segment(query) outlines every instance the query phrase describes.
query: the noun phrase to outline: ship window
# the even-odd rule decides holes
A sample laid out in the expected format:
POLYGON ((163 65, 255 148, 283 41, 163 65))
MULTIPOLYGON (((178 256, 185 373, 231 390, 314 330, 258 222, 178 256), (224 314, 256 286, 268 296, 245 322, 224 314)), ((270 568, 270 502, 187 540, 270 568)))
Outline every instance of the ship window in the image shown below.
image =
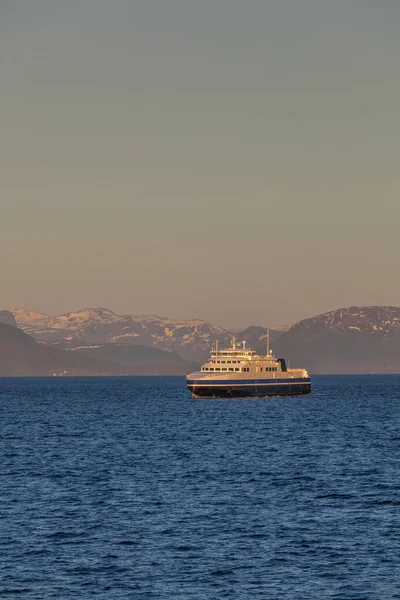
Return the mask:
POLYGON ((260 368, 260 372, 263 372, 263 368, 261 366, 260 368))
POLYGON ((217 361, 217 364, 220 364, 220 361, 217 361))
POLYGON ((227 368, 222 368, 222 371, 227 371, 227 368))
POLYGON ((237 372, 241 370, 239 368, 235 368, 236 373, 237 372))
POLYGON ((232 368, 227 369, 232 372, 235 370, 232 368))
POLYGON ((215 371, 220 371, 221 369, 220 368, 216 368, 215 371))

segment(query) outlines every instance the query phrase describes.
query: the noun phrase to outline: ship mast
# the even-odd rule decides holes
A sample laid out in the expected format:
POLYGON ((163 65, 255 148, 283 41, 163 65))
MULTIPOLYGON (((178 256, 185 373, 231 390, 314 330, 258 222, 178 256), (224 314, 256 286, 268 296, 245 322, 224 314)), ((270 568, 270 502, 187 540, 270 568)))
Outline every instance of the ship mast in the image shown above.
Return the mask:
POLYGON ((266 342, 266 346, 267 356, 269 356, 270 352, 270 333, 269 329, 267 329, 266 342))

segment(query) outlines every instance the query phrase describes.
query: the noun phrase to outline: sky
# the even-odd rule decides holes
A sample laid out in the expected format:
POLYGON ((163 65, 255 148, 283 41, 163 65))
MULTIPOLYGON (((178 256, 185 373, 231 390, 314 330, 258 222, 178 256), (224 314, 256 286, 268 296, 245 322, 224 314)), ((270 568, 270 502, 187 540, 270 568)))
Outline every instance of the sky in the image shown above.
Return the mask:
POLYGON ((275 327, 330 310, 351 305, 399 305, 400 139, 400 4, 399 0, 136 0, 0 0, 0 267, 2 308, 22 307, 53 315, 96 305, 131 314, 157 314, 174 318, 200 318, 229 328, 256 324, 275 327))

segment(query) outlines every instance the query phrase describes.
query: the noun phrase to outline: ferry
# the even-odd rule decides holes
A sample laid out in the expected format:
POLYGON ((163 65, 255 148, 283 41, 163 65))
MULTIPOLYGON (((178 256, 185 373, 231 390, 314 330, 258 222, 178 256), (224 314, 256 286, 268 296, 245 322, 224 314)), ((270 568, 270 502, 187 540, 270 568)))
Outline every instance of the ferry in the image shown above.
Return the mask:
POLYGON ((218 349, 218 341, 211 351, 210 359, 202 366, 200 371, 189 374, 186 378, 187 387, 192 393, 193 398, 224 398, 247 397, 286 396, 307 394, 311 392, 311 381, 307 370, 300 368, 288 368, 285 359, 276 357, 269 348, 269 333, 268 331, 266 355, 259 355, 253 350, 246 348, 246 342, 239 343, 233 338, 229 349, 218 349))

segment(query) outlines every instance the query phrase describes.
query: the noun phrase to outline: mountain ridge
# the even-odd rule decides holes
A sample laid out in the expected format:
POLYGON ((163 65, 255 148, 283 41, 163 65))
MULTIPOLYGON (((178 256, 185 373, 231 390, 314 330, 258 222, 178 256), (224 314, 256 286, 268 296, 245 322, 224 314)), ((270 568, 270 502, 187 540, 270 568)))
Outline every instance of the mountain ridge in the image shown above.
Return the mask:
POLYGON ((303 320, 297 323, 277 340, 275 350, 294 363, 303 362, 311 372, 320 373, 400 373, 400 308, 393 306, 372 306, 352 306, 323 313, 303 320))
POLYGON ((155 356, 153 348, 147 348, 152 352, 145 364, 132 360, 123 363, 110 360, 107 356, 92 356, 77 352, 68 352, 50 345, 40 344, 22 330, 12 325, 0 323, 0 377, 69 375, 76 376, 95 376, 104 375, 113 376, 136 375, 182 375, 189 370, 189 365, 181 359, 176 361, 172 356, 169 363, 164 360, 164 351, 158 350, 155 356))
MULTIPOLYGON (((83 347, 85 353, 112 356, 117 362, 124 352, 127 357, 130 353, 120 347, 149 347, 166 352, 187 362, 200 364, 208 357, 210 348, 218 338, 221 347, 229 344, 233 335, 259 352, 265 352, 266 328, 255 325, 249 327, 240 332, 232 332, 224 328, 212 325, 200 319, 181 321, 155 315, 119 315, 108 309, 94 308, 52 317, 20 309, 10 309, 19 326, 41 343, 50 344, 63 350, 76 351, 83 347), (90 348, 103 348, 92 353, 90 348)), ((400 372, 400 308, 393 306, 372 306, 341 308, 301 320, 290 327, 288 331, 271 331, 271 344, 276 354, 285 357, 295 366, 304 367, 315 373, 400 372)), ((138 361, 138 350, 134 355, 138 361)))
MULTIPOLYGON (((155 315, 118 315, 109 309, 99 308, 90 308, 72 313, 52 317, 24 309, 9 309, 16 319, 17 325, 39 342, 58 346, 63 349, 74 349, 80 346, 100 346, 106 344, 119 344, 149 346, 176 353, 184 359, 193 362, 200 362, 205 359, 212 344, 219 338, 223 343, 228 343, 232 335, 230 331, 218 326, 212 325, 200 319, 184 320, 175 320, 155 315)), ((258 345, 260 335, 266 335, 265 327, 258 335, 245 334, 247 341, 258 345)))

